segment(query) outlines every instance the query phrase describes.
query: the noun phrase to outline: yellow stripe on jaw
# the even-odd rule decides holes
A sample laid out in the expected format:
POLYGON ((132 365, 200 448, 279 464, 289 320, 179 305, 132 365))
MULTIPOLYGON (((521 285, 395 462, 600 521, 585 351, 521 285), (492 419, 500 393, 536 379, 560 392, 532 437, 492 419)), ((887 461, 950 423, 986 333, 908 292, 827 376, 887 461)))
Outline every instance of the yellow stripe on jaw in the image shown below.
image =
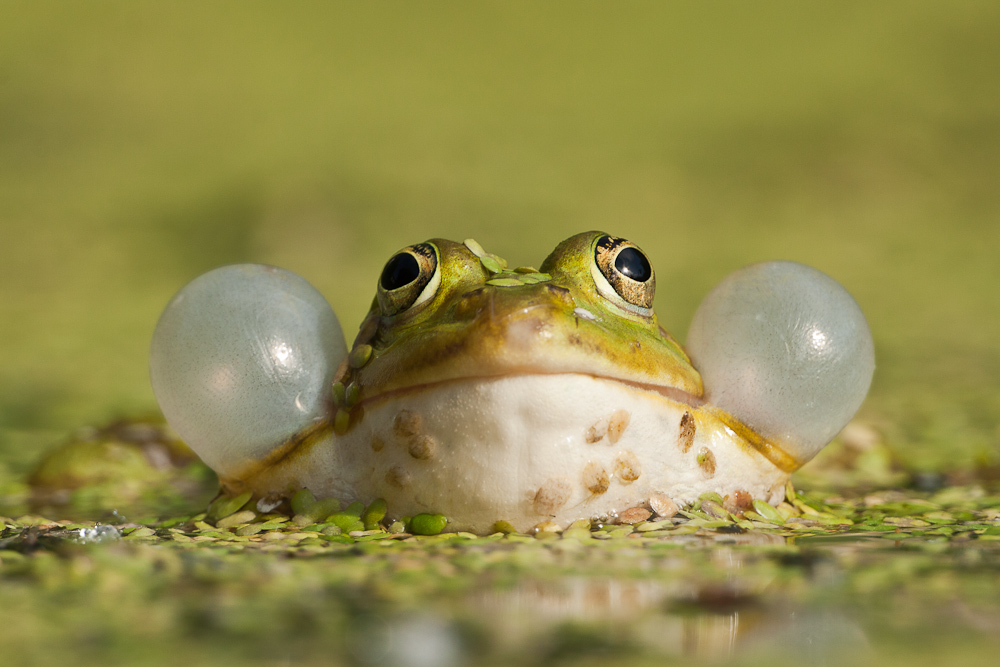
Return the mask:
POLYGON ((706 405, 699 409, 709 414, 716 418, 753 448, 784 472, 791 473, 804 465, 805 461, 800 462, 775 443, 767 439, 729 413, 717 407, 706 405))
POLYGON ((220 485, 224 493, 231 495, 238 494, 248 490, 256 492, 259 487, 258 478, 262 476, 277 476, 312 449, 316 444, 326 438, 333 430, 333 425, 329 419, 323 419, 290 438, 274 449, 263 459, 248 462, 237 474, 222 476, 220 473, 220 485))

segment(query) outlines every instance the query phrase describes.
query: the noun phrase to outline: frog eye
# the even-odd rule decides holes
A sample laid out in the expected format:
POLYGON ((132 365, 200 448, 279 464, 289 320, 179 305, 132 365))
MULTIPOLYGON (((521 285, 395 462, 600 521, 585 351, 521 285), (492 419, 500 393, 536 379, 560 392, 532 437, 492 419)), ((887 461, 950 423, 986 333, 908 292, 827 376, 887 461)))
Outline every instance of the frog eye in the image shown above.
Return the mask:
POLYGON ((706 401, 720 407, 784 449, 800 465, 811 458, 844 427, 859 408, 868 391, 874 369, 873 342, 865 317, 851 295, 836 281, 817 270, 795 262, 775 261, 748 266, 728 276, 705 298, 695 314, 688 334, 687 349, 704 382, 706 401))
POLYGON ((628 310, 649 317, 652 313, 653 298, 655 293, 655 276, 649 260, 639 248, 625 239, 604 235, 596 239, 594 250, 594 262, 592 266, 592 273, 599 292, 606 298, 628 310))
POLYGON ((398 252, 386 263, 379 280, 377 291, 377 297, 383 316, 392 316, 425 302, 433 296, 440 284, 440 275, 437 248, 431 243, 420 243, 408 247, 398 252))

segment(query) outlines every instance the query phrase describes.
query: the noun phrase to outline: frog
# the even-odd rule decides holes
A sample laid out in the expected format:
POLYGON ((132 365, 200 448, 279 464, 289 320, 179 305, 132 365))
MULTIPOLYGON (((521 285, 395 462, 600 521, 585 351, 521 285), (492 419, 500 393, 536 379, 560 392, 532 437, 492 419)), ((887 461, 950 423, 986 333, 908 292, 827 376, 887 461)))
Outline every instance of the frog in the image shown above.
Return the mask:
POLYGON ((660 324, 653 307, 657 278, 647 254, 630 240, 593 230, 561 241, 539 266, 513 267, 471 239, 460 242, 437 238, 407 246, 391 256, 378 277, 375 297, 349 349, 326 300, 300 277, 272 266, 237 265, 211 271, 182 289, 163 312, 152 341, 150 367, 154 391, 168 421, 218 475, 223 493, 276 502, 306 488, 315 496, 367 503, 381 497, 396 517, 432 512, 448 516, 450 530, 487 534, 500 522, 522 532, 584 520, 607 521, 635 507, 666 517, 709 493, 718 495, 734 513, 748 508, 754 499, 780 504, 790 475, 813 456, 851 419, 866 395, 875 365, 868 324, 853 298, 826 274, 790 261, 757 264, 724 280, 698 307, 685 348, 660 324))

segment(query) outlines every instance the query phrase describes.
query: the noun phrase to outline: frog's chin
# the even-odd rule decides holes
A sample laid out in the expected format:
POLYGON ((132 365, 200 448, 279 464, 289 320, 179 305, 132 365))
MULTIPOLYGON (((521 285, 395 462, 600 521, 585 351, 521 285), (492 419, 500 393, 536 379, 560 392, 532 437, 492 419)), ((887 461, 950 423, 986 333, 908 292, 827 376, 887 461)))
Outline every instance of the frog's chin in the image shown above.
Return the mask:
POLYGON ((792 473, 808 461, 796 458, 791 452, 796 448, 766 437, 733 414, 717 406, 708 404, 704 399, 676 387, 637 382, 587 373, 530 373, 518 372, 504 375, 474 376, 444 380, 414 385, 378 394, 359 404, 362 408, 375 406, 384 401, 390 401, 421 394, 432 394, 447 385, 497 381, 503 379, 526 379, 536 377, 555 378, 569 385, 576 378, 597 380, 620 385, 627 390, 657 395, 677 404, 699 410, 714 417, 721 425, 778 467, 792 473))
POLYGON ((308 488, 316 495, 368 502, 383 497, 396 517, 425 512, 443 513, 451 519, 450 529, 489 533, 495 521, 506 520, 523 532, 545 521, 565 525, 575 520, 605 517, 636 506, 688 505, 709 491, 733 498, 761 498, 770 502, 780 501, 789 472, 773 463, 705 406, 697 407, 656 392, 615 381, 581 374, 487 377, 439 383, 370 400, 348 430, 338 435, 329 424, 312 432, 284 455, 238 477, 222 479, 227 492, 253 491, 257 496, 283 495, 296 488, 308 488))
POLYGON ((506 379, 528 379, 538 377, 552 378, 570 384, 577 379, 591 379, 618 384, 631 389, 660 395, 675 402, 697 408, 705 404, 702 398, 680 388, 626 380, 619 378, 584 372, 537 372, 518 370, 510 373, 490 375, 473 375, 415 384, 375 394, 358 403, 359 407, 371 407, 385 401, 418 394, 434 392, 446 386, 458 383, 464 384, 495 381, 506 379))

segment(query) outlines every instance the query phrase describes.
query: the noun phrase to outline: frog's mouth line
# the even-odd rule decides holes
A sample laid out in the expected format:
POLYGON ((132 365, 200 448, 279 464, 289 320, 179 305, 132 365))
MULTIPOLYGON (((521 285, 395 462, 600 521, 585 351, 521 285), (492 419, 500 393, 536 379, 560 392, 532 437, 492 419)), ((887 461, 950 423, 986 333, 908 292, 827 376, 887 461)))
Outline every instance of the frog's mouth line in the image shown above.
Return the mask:
POLYGON ((362 399, 356 407, 362 407, 407 395, 458 383, 483 381, 487 382, 519 377, 548 376, 579 376, 609 382, 658 395, 678 403, 698 408, 706 403, 703 399, 678 388, 631 381, 613 377, 576 372, 513 372, 504 374, 476 376, 463 376, 403 387, 384 392, 362 399))

